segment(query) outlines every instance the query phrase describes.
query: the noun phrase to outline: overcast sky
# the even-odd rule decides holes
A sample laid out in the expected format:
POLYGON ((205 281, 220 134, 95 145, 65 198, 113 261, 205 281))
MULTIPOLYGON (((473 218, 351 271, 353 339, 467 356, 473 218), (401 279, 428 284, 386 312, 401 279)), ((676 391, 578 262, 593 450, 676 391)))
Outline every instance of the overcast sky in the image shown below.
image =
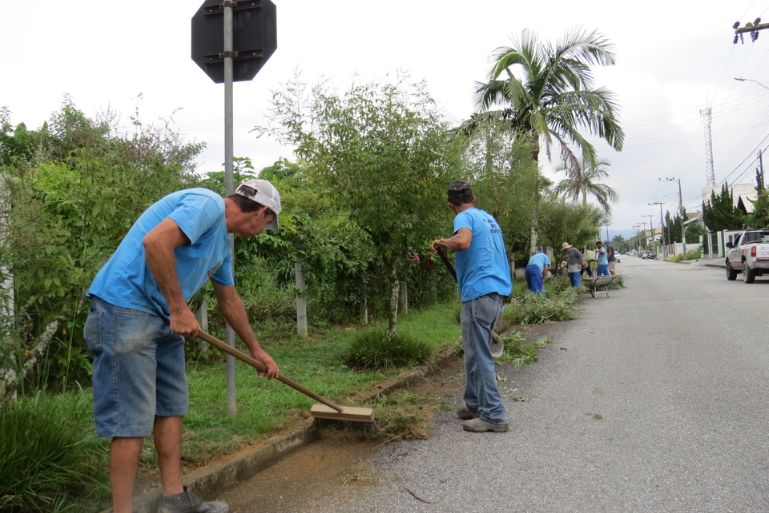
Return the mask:
MULTIPOLYGON (((273 0, 277 7, 278 49, 252 82, 235 83, 235 156, 250 156, 258 170, 281 157, 292 158, 291 150, 266 137, 257 138, 248 130, 265 121, 271 95, 298 70, 311 84, 323 78, 340 88, 349 86, 356 75, 359 80, 376 80, 400 70, 424 81, 449 120, 458 121, 474 112, 473 83, 486 79, 493 49, 510 44, 526 27, 545 40, 559 39, 570 28, 598 29, 616 45, 617 65, 596 71, 597 84, 616 92, 621 106, 620 119, 627 135, 621 154, 599 145, 599 157, 611 162, 609 183, 621 197, 614 207, 612 231, 629 229, 652 213, 658 225, 659 208, 648 203, 663 200, 665 209, 677 210, 678 194, 676 182, 659 182, 662 177, 681 178, 684 203, 691 210, 699 208, 705 177, 705 135, 701 109, 712 107, 712 133, 716 183, 753 181, 756 150, 769 146, 769 29, 755 42, 733 45, 731 24, 769 15, 769 0, 695 1, 650 1, 640 2, 551 0, 546 2, 429 0, 273 0), (733 77, 745 77, 758 82, 736 82, 733 77)), ((66 93, 90 117, 110 107, 125 123, 137 107, 143 120, 159 124, 171 119, 186 139, 208 145, 198 167, 199 172, 223 168, 223 87, 214 83, 190 60, 190 19, 203 0, 134 0, 128 3, 105 0, 28 0, 4 3, 0 19, 0 105, 10 109, 12 122, 37 128, 61 105, 66 93)))

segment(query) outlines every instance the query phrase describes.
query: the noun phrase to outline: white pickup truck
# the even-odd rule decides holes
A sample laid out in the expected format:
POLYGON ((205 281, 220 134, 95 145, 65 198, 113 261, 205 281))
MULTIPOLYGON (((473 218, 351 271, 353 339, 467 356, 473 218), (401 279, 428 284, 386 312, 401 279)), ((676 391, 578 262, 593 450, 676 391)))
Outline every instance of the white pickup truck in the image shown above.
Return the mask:
POLYGON ((726 276, 728 280, 735 280, 738 273, 742 273, 743 281, 747 283, 753 283, 756 277, 769 272, 769 228, 760 230, 747 230, 734 235, 732 241, 726 243, 727 253, 725 260, 726 276))

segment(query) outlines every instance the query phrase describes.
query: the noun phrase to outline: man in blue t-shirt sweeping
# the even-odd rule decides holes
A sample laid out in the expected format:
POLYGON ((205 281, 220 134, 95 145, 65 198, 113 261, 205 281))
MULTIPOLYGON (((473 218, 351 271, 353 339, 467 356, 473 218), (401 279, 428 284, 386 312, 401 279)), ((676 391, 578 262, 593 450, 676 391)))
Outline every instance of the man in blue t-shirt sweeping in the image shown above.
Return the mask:
POLYGON ((187 302, 208 280, 212 283, 222 315, 247 346, 253 358, 264 364, 269 378, 279 375, 278 365, 260 346, 251 329, 243 303, 234 286, 231 249, 228 233, 250 238, 266 229, 276 231, 281 205, 279 192, 267 180, 249 179, 240 184, 235 193, 224 198, 209 190, 201 188, 183 190, 167 195, 151 206, 137 219, 112 256, 96 275, 88 292, 91 304, 84 329, 84 338, 94 356, 93 367, 94 415, 98 436, 110 438, 110 476, 114 513, 131 513, 133 490, 143 438, 153 435, 158 456, 163 496, 157 513, 227 513, 229 509, 224 502, 205 502, 181 484, 181 443, 182 421, 188 410, 188 393, 185 368, 184 337, 194 337, 202 330, 187 302))
POLYGON ((459 418, 464 420, 462 429, 472 432, 505 432, 509 429, 507 413, 501 399, 497 385, 495 367, 490 350, 493 330, 502 312, 504 297, 511 295, 512 287, 509 265, 501 230, 495 219, 488 213, 475 207, 475 198, 469 183, 455 180, 448 189, 448 202, 455 215, 453 236, 446 239, 437 239, 432 242, 432 249, 445 248, 456 252, 456 271, 462 305, 461 321, 466 379, 464 403, 457 411, 459 418))

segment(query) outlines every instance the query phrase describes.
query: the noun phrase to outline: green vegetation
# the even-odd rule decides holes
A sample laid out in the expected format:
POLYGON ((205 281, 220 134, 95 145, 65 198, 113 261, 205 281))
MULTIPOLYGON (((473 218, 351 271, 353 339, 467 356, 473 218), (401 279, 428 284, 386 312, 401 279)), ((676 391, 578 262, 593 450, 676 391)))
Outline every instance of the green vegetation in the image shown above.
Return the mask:
POLYGON ((559 276, 545 282, 545 294, 532 294, 525 287, 518 287, 514 292, 509 304, 505 306, 500 324, 499 331, 505 331, 511 326, 521 324, 537 324, 552 321, 570 320, 576 317, 576 303, 580 296, 580 290, 569 286, 568 278, 564 276, 559 276))
POLYGON ((377 329, 369 329, 358 332, 348 350, 343 356, 345 363, 350 367, 363 370, 375 370, 419 364, 426 360, 431 351, 429 346, 420 340, 400 334, 390 338, 388 332, 377 329))
POLYGON ((21 400, 0 408, 0 505, 0 511, 10 513, 83 511, 73 505, 73 500, 98 490, 105 491, 105 485, 102 481, 104 468, 99 462, 105 445, 94 438, 82 420, 90 417, 89 402, 83 394, 69 394, 50 398, 41 395, 33 398, 21 400))
POLYGON ((711 193, 711 197, 709 201, 703 203, 703 220, 705 225, 709 230, 715 231, 739 229, 744 227, 744 221, 742 213, 735 205, 731 189, 725 183, 722 187, 721 193, 717 195, 715 189, 711 193))
POLYGON ((503 337, 505 346, 503 355, 497 361, 501 363, 511 363, 515 366, 523 366, 537 361, 537 354, 539 349, 552 342, 552 339, 548 337, 542 337, 534 341, 528 341, 518 332, 513 332, 503 337))
POLYGON ((608 168, 609 162, 605 160, 596 160, 593 164, 583 158, 580 166, 571 168, 563 167, 557 170, 567 172, 568 178, 561 180, 555 188, 555 192, 575 201, 581 196, 583 207, 587 207, 587 199, 588 195, 594 196, 605 212, 610 212, 610 203, 618 200, 618 194, 610 187, 598 181, 609 177, 608 168))
POLYGON ((672 257, 667 260, 674 262, 679 263, 686 260, 696 260, 702 258, 702 249, 700 248, 695 250, 690 251, 685 254, 679 254, 672 257))
MULTIPOLYGON (((607 89, 594 87, 591 66, 613 65, 615 61, 614 46, 602 35, 595 31, 588 33, 578 30, 568 33, 556 44, 540 42, 534 33, 524 29, 519 40, 513 42, 513 47, 499 47, 493 54, 494 63, 488 77, 488 83, 479 84, 476 92, 478 104, 489 118, 506 121, 511 130, 530 144, 532 162, 538 163, 541 140, 545 143, 549 159, 551 140, 559 141, 562 162, 572 180, 583 173, 579 158, 570 147, 570 143, 578 146, 585 162, 592 166, 596 164, 596 152, 584 132, 601 137, 615 150, 622 150, 624 133, 616 116, 617 106, 614 95, 607 89)), ((538 179, 530 192, 534 197, 534 214, 532 219, 530 249, 534 250, 539 238, 539 197, 542 180, 538 179)), ((584 241, 572 240, 578 244, 584 241)))

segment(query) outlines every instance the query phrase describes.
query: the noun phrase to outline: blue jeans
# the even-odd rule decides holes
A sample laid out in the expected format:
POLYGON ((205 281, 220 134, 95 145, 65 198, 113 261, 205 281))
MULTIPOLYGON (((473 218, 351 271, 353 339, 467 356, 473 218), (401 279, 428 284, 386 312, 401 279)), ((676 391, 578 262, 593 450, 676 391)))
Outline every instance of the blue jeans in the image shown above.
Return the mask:
POLYGON ((461 325, 463 341, 466 382, 464 401, 469 408, 478 410, 482 419, 488 422, 499 423, 507 421, 507 413, 501 400, 496 379, 495 365, 489 349, 491 342, 491 334, 501 314, 503 306, 502 297, 497 294, 490 294, 475 299, 462 304, 461 316, 461 325))
POLYGON ((598 265, 597 268, 597 276, 608 276, 610 275, 609 270, 609 266, 608 264, 604 264, 602 265, 598 265))
POLYGON ((188 395, 185 366, 183 337, 172 332, 168 324, 163 318, 139 311, 116 306, 93 296, 84 329, 84 338, 93 355, 93 380, 94 412, 97 434, 101 437, 146 437, 152 433, 155 416, 185 416, 188 409, 188 395))
POLYGON ((525 277, 529 290, 535 293, 541 293, 543 289, 542 272, 536 264, 530 264, 525 269, 525 277))
POLYGON ((576 272, 572 272, 568 273, 569 275, 570 283, 572 287, 579 287, 581 283, 580 271, 576 272))

